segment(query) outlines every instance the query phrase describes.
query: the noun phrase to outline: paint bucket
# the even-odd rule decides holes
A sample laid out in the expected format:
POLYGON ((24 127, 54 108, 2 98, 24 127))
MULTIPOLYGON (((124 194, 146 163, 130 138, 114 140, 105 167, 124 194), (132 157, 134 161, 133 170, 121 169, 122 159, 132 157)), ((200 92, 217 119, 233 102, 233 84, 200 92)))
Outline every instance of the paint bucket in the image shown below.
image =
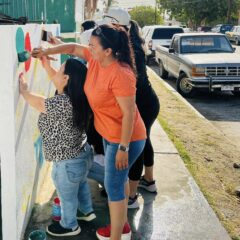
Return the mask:
POLYGON ((36 230, 34 231, 33 231, 29 234, 28 239, 29 240, 45 240, 47 239, 45 231, 41 230, 36 230))

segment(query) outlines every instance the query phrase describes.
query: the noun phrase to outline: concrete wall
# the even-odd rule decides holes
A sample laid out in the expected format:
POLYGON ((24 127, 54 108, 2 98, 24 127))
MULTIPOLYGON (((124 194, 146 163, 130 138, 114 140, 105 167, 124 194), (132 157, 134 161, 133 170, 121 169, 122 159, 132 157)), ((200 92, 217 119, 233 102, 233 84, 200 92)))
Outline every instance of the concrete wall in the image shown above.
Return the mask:
MULTIPOLYGON (((3 240, 11 239, 12 240, 17 240, 21 239, 30 216, 33 204, 41 189, 42 184, 49 168, 49 164, 46 163, 42 152, 42 143, 37 126, 37 121, 39 113, 28 105, 19 94, 18 75, 23 72, 29 84, 29 88, 33 91, 48 96, 53 94, 54 89, 45 72, 41 64, 40 60, 31 58, 30 60, 24 63, 19 63, 17 53, 26 49, 29 50, 46 43, 41 42, 41 32, 43 28, 48 31, 52 31, 53 35, 59 35, 60 29, 59 25, 42 25, 30 24, 23 26, 0 26, 0 71, 1 75, 0 84, 0 148, 1 170, 2 222, 3 240)), ((60 65, 60 57, 54 64, 57 69, 60 65)))

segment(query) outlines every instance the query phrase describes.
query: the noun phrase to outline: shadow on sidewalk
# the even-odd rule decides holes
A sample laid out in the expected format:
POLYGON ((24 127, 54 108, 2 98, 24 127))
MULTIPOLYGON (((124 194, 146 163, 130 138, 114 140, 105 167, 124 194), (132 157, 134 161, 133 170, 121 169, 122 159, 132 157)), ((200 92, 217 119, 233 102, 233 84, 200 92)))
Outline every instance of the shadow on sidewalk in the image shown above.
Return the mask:
MULTIPOLYGON (((131 240, 150 240, 153 232, 153 202, 155 199, 156 194, 151 194, 144 191, 139 191, 141 195, 140 199, 144 201, 143 206, 141 203, 140 209, 130 209, 128 212, 129 221, 132 228, 133 235, 131 240)), ((64 237, 64 239, 68 240, 77 240, 81 239, 86 240, 96 240, 96 229, 97 229, 106 225, 110 222, 108 209, 107 202, 107 198, 101 195, 101 190, 96 183, 97 182, 90 181, 90 184, 92 193, 93 205, 97 218, 90 222, 79 221, 79 225, 81 226, 81 232, 79 235, 72 237, 64 237)), ((28 236, 31 231, 35 230, 40 229, 45 231, 47 225, 51 224, 52 204, 53 200, 56 195, 56 192, 52 197, 50 201, 43 205, 36 204, 27 228, 25 234, 24 240, 28 240, 28 236)), ((48 235, 47 240, 63 239, 62 237, 53 237, 48 235)))

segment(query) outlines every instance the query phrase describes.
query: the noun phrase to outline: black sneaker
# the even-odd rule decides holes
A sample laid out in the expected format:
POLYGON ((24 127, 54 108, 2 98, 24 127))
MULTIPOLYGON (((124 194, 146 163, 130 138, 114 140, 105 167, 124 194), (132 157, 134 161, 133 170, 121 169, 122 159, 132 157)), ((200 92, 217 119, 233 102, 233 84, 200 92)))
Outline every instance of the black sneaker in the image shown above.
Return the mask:
POLYGON ((79 227, 78 225, 75 229, 70 229, 64 228, 61 226, 59 222, 54 222, 54 223, 48 226, 47 225, 46 232, 50 235, 59 237, 68 236, 73 236, 78 235, 81 231, 80 225, 79 227))
POLYGON ((148 191, 149 192, 153 193, 157 193, 157 188, 155 182, 156 181, 148 182, 144 177, 143 175, 140 179, 138 187, 142 188, 148 191))
POLYGON ((96 217, 95 213, 93 212, 87 213, 89 214, 84 215, 82 212, 78 211, 77 214, 77 219, 80 220, 89 222, 90 221, 94 220, 96 217))
POLYGON ((133 196, 133 198, 129 197, 128 202, 128 209, 135 209, 139 208, 138 197, 137 193, 134 198, 133 196))

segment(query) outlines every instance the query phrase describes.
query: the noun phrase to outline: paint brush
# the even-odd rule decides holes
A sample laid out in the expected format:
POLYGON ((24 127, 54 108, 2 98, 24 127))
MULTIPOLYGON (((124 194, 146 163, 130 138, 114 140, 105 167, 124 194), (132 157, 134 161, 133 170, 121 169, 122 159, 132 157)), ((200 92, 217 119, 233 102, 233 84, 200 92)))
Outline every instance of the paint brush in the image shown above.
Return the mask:
POLYGON ((18 61, 21 62, 26 62, 31 56, 30 52, 26 51, 25 51, 18 53, 18 61))

